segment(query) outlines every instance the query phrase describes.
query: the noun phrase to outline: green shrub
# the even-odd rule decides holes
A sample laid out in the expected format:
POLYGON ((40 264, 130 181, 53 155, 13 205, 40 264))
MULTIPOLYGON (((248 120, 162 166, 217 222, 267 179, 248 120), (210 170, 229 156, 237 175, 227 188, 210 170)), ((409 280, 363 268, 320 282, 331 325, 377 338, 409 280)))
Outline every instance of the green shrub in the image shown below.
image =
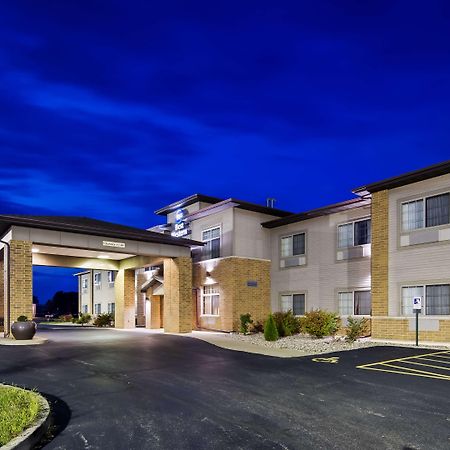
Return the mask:
POLYGON ((289 336, 299 333, 301 328, 300 325, 300 319, 293 314, 291 310, 286 312, 277 312, 273 314, 274 319, 276 324, 278 333, 280 337, 289 336))
POLYGON ((353 342, 360 337, 366 336, 368 333, 368 329, 369 321, 366 317, 356 318, 351 316, 347 318, 346 335, 348 341, 353 342))
POLYGON ((278 340, 279 337, 278 332, 274 318, 272 314, 270 314, 264 326, 264 336, 266 341, 274 341, 278 340))
POLYGON ((27 316, 23 315, 22 315, 17 318, 17 322, 24 322, 28 321, 28 320, 27 316))
POLYGON ((99 327, 107 327, 111 326, 114 320, 112 314, 106 313, 104 314, 100 314, 94 319, 93 324, 94 326, 99 327))
POLYGON ((86 313, 87 314, 80 314, 78 319, 76 323, 83 325, 89 323, 91 320, 91 315, 86 313))
POLYGON ((250 313, 248 313, 240 315, 240 332, 244 334, 247 334, 249 331, 249 326, 254 322, 252 321, 250 313))
POLYGON ((302 324, 305 332, 309 334, 318 338, 322 338, 325 336, 334 335, 338 330, 340 326, 340 318, 337 314, 318 309, 306 313, 302 324))

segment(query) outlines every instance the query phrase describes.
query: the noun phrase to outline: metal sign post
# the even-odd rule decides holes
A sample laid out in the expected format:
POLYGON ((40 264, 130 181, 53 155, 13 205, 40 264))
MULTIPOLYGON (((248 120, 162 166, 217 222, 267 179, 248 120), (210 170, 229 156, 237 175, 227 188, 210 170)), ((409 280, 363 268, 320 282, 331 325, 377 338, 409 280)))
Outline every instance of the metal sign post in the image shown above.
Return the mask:
POLYGON ((414 297, 413 300, 413 309, 416 315, 416 346, 418 346, 419 332, 419 313, 421 312, 422 306, 422 297, 414 297))

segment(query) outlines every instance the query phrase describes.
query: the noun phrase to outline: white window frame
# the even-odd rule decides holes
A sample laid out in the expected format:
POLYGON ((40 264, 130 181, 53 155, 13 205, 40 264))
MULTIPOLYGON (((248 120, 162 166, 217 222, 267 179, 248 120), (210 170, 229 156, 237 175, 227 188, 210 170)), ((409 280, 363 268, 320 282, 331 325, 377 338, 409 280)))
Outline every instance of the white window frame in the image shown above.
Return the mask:
POLYGON ((422 300, 422 308, 420 311, 420 316, 435 317, 439 318, 446 317, 450 317, 450 315, 440 314, 434 314, 426 315, 426 306, 427 298, 426 290, 427 286, 450 286, 450 281, 448 282, 439 282, 435 283, 431 282, 427 284, 420 283, 414 284, 405 284, 400 287, 400 315, 403 317, 413 317, 415 314, 413 310, 412 310, 411 314, 403 314, 403 288, 422 288, 423 293, 422 300))
MULTIPOLYGON (((221 257, 222 243, 222 227, 219 223, 219 225, 212 226, 202 230, 201 233, 201 238, 202 238, 201 242, 205 243, 205 244, 214 240, 219 240, 219 256, 212 258, 207 258, 210 259, 214 259, 219 258, 221 257), (219 231, 219 237, 212 238, 208 239, 204 239, 203 237, 204 233, 217 229, 220 230, 219 231)), ((203 255, 202 256, 202 260, 206 260, 203 255)))
POLYGON ((208 317, 219 317, 220 315, 220 291, 219 286, 216 282, 215 284, 211 284, 202 286, 201 291, 201 316, 208 317), (205 301, 209 301, 210 305, 209 309, 212 311, 212 297, 217 295, 219 304, 218 309, 218 313, 216 314, 209 313, 205 313, 205 301), (210 287, 212 286, 216 286, 217 288, 217 292, 207 293, 205 293, 205 289, 206 287, 210 287))
POLYGON ((95 303, 94 306, 94 314, 97 315, 101 314, 101 303, 95 303))
POLYGON ((115 279, 115 275, 114 271, 110 270, 109 270, 107 274, 108 282, 110 286, 114 286, 115 279))
POLYGON ((86 304, 84 304, 82 308, 83 310, 83 314, 87 314, 88 312, 88 305, 86 304))
POLYGON ((300 232, 296 232, 289 234, 281 236, 280 237, 279 245, 280 251, 279 250, 280 258, 281 259, 282 259, 300 256, 306 256, 307 250, 306 251, 307 245, 307 238, 306 231, 302 231, 300 232), (304 237, 304 252, 299 254, 293 254, 294 245, 293 244, 294 236, 298 236, 299 235, 303 235, 304 237), (291 238, 290 247, 290 251, 289 255, 283 255, 283 244, 282 246, 283 239, 288 239, 291 238))
POLYGON ((99 287, 101 286, 102 282, 101 283, 102 279, 101 272, 95 272, 93 276, 94 278, 94 286, 99 287), (98 275, 98 280, 97 278, 98 275))
MULTIPOLYGON (((303 295, 304 297, 304 310, 306 314, 307 308, 307 297, 306 292, 288 292, 286 293, 281 293, 280 296, 280 311, 282 312, 286 312, 290 310, 294 315, 293 301, 293 296, 296 295, 303 295), (291 307, 286 311, 283 310, 282 303, 282 298, 285 297, 291 297, 291 307)), ((305 315, 303 314, 299 315, 295 315, 297 317, 301 317, 305 315)))
MULTIPOLYGON (((372 296, 371 289, 363 288, 359 288, 361 289, 356 289, 340 290, 338 293, 338 311, 340 316, 345 317, 353 316, 360 317, 371 317, 371 313, 367 314, 356 314, 355 311, 355 293, 358 292, 370 292, 372 296), (341 311, 339 303, 339 298, 340 294, 351 294, 352 296, 352 313, 350 314, 342 314, 341 311)), ((371 299, 371 312, 372 310, 372 297, 371 299)))
POLYGON ((371 223, 371 216, 367 216, 365 217, 356 219, 352 221, 350 221, 343 223, 338 224, 337 227, 336 233, 337 233, 336 241, 336 245, 338 249, 352 248, 357 247, 361 247, 365 245, 371 245, 372 239, 372 228, 371 230, 370 237, 370 241, 366 244, 355 244, 355 224, 359 222, 367 221, 368 219, 371 223), (352 225, 352 244, 348 246, 342 247, 339 246, 339 228, 342 226, 346 226, 348 225, 352 225))
POLYGON ((108 314, 115 314, 115 302, 109 302, 107 306, 107 310, 108 314))
POLYGON ((442 195, 450 194, 450 191, 442 192, 430 195, 414 198, 406 201, 402 201, 400 205, 400 215, 399 213, 400 221, 400 228, 402 233, 406 233, 413 232, 419 230, 432 229, 432 228, 450 226, 450 216, 449 218, 449 222, 445 224, 436 225, 427 227, 426 222, 427 217, 426 214, 426 200, 429 198, 436 197, 442 195), (423 203, 423 215, 422 220, 423 226, 421 227, 415 228, 411 230, 405 230, 403 226, 403 205, 410 203, 416 202, 421 200, 423 203))

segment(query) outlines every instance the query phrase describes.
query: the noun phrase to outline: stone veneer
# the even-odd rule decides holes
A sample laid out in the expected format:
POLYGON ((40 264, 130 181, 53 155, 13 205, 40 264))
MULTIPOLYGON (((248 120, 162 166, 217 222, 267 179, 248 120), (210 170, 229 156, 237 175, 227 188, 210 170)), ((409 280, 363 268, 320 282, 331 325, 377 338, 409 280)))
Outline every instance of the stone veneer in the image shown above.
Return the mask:
POLYGON ((114 288, 115 290, 115 328, 135 328, 135 269, 120 269, 116 275, 114 288))
POLYGON ((193 283, 197 293, 196 297, 197 323, 198 328, 228 331, 239 330, 241 314, 250 313, 254 321, 264 321, 270 312, 270 260, 235 257, 226 257, 213 260, 205 261, 194 265, 193 283), (202 286, 210 283, 218 283, 220 296, 219 305, 219 316, 201 316, 202 286), (257 286, 249 286, 248 281, 256 282, 257 286), (211 274, 207 277, 206 272, 211 274))
POLYGON ((163 314, 164 330, 167 332, 174 332, 183 333, 192 331, 192 311, 193 307, 192 296, 192 261, 190 257, 179 257, 164 260, 164 310, 163 314))

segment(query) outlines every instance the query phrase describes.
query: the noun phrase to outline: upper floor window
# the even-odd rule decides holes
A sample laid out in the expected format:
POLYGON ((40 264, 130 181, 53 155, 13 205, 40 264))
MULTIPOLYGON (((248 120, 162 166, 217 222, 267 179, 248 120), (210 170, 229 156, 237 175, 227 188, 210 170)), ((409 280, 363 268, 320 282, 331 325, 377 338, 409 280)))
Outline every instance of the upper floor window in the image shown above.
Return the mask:
POLYGON ((422 314, 429 315, 450 315, 450 284, 440 284, 438 285, 428 285, 408 286, 402 287, 402 296, 401 307, 402 315, 413 315, 413 297, 422 297, 422 314))
POLYGON ((202 233, 202 242, 205 244, 202 250, 202 255, 203 259, 211 259, 220 257, 220 227, 215 227, 210 229, 204 230, 202 233))
POLYGON ((371 291, 367 290, 361 290, 357 291, 340 292, 338 293, 339 313, 342 315, 371 315, 371 291))
POLYGON ((291 311, 295 315, 305 315, 305 294, 287 294, 281 296, 281 311, 284 312, 291 311))
POLYGON ((368 244, 371 242, 371 219, 365 219, 343 224, 338 226, 338 248, 344 248, 368 244))
POLYGON ((108 271, 108 282, 109 284, 113 284, 115 279, 115 275, 114 271, 108 271))
POLYGON ((298 233, 300 234, 295 234, 287 236, 281 238, 281 257, 286 257, 304 255, 305 253, 305 233, 298 233))
POLYGON ((83 277, 82 280, 82 289, 85 290, 88 288, 88 279, 87 277, 83 277))
POLYGON ((100 286, 101 284, 101 274, 100 272, 96 272, 95 274, 94 272, 94 285, 96 286, 100 286))
POLYGON ((402 231, 409 231, 426 227, 431 227, 450 223, 450 194, 448 193, 437 195, 402 203, 402 231))

